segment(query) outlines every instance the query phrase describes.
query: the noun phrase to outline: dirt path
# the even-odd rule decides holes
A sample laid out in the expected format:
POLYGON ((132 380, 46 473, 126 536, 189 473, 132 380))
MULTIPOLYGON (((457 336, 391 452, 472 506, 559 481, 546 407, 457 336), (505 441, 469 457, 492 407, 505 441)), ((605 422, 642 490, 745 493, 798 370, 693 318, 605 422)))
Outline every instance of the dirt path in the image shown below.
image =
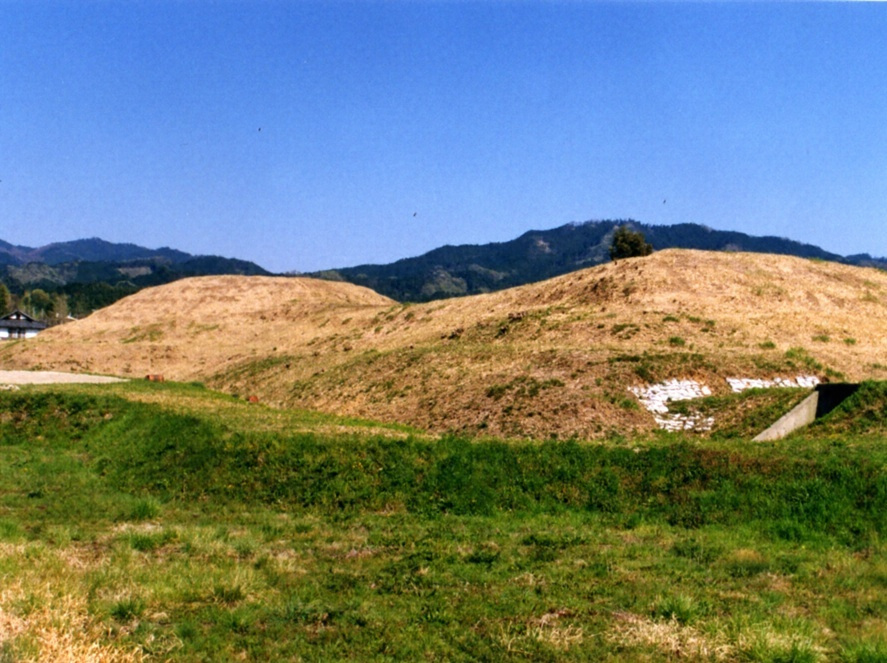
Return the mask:
POLYGON ((6 385, 68 383, 109 383, 126 381, 119 378, 97 375, 79 374, 51 371, 0 371, 0 385, 6 385))

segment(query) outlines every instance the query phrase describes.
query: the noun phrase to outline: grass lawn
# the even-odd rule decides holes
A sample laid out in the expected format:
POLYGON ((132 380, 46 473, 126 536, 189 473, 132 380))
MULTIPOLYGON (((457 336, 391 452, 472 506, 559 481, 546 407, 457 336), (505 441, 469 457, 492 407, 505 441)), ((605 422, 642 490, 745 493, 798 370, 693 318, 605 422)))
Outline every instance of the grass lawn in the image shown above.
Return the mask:
MULTIPOLYGON (((135 385, 34 387, 0 394, 0 661, 225 660, 653 661, 887 661, 887 452, 883 436, 845 422, 861 420, 846 408, 805 436, 762 446, 731 437, 703 440, 669 436, 598 444, 433 438, 403 428, 249 405, 194 385, 135 385)), ((883 390, 874 389, 860 410, 878 424, 883 390)))

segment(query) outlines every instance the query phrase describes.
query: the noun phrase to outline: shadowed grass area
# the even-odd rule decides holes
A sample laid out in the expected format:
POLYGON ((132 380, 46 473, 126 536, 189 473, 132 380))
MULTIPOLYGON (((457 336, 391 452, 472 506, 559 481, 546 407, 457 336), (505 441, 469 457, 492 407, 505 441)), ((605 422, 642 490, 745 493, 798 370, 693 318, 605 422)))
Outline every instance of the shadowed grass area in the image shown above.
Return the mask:
MULTIPOLYGON (((885 532, 887 525, 887 455, 882 438, 860 427, 854 437, 806 436, 764 446, 736 440, 690 440, 668 435, 618 444, 512 442, 383 434, 286 432, 260 420, 278 413, 242 404, 217 417, 232 402, 195 386, 163 385, 157 392, 192 404, 170 408, 164 399, 143 398, 153 387, 41 388, 0 394, 0 626, 7 634, 0 658, 52 660, 48 634, 78 652, 97 642, 110 652, 98 661, 124 657, 163 660, 613 660, 884 660, 885 532)), ((865 412, 881 397, 876 387, 855 406, 865 412)), ((850 405, 832 421, 852 416, 850 405)))
POLYGON ((887 433, 887 382, 879 381, 866 381, 860 384, 860 388, 827 416, 811 424, 809 434, 820 436, 870 435, 875 434, 883 436, 887 433))

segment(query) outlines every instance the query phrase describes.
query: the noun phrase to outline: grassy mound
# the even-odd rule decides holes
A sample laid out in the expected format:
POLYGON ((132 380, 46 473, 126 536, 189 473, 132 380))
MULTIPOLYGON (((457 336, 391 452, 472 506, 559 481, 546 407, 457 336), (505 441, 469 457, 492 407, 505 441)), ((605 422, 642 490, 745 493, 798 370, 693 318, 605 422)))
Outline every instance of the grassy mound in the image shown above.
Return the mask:
POLYGON ((640 259, 622 260, 510 290, 414 305, 400 304, 354 285, 306 279, 227 277, 188 279, 140 292, 82 320, 48 330, 35 339, 0 346, 0 360, 9 368, 43 368, 131 376, 161 373, 170 380, 198 380, 229 394, 254 395, 266 403, 405 424, 438 433, 484 434, 499 437, 604 439, 614 431, 629 435, 655 431, 654 416, 638 407, 628 389, 674 379, 697 380, 719 397, 730 393, 726 378, 791 378, 812 374, 823 380, 862 380, 887 376, 883 358, 887 352, 887 274, 875 270, 774 255, 668 250, 640 259))
MULTIPOLYGON (((803 449, 791 444, 755 448, 734 444, 694 444, 677 438, 636 446, 580 443, 575 441, 513 442, 446 437, 437 440, 301 433, 292 436, 231 428, 206 415, 172 412, 153 404, 131 402, 123 398, 59 393, 23 393, 2 399, 3 445, 17 445, 36 438, 50 448, 61 448, 83 462, 96 478, 115 490, 167 500, 231 502, 274 505, 284 509, 319 509, 327 514, 395 509, 421 514, 487 515, 512 512, 558 513, 568 509, 600 512, 621 523, 651 520, 689 527, 760 522, 762 527, 797 538, 827 536, 847 544, 883 534, 887 525, 887 452, 854 445, 806 442, 803 449)), ((885 394, 882 387, 869 386, 855 397, 854 403, 866 403, 865 413, 879 411, 868 393, 885 394)), ((850 412, 855 404, 847 403, 841 412, 850 412)))

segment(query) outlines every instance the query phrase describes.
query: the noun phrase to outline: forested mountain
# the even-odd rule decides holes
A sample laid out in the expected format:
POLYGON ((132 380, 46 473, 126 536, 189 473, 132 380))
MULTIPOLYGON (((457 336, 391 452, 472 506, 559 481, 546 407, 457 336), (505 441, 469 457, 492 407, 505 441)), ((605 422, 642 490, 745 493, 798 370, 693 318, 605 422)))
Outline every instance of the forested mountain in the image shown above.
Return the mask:
POLYGON ((609 261, 609 247, 616 228, 625 225, 642 232, 655 249, 680 248, 720 251, 738 251, 779 254, 887 268, 887 260, 864 255, 843 257, 812 245, 773 236, 757 237, 738 232, 714 230, 702 225, 689 223, 667 226, 648 225, 631 220, 608 220, 569 224, 548 230, 530 231, 513 240, 482 245, 444 246, 417 257, 403 259, 387 265, 365 265, 313 273, 317 277, 345 281, 365 286, 399 301, 423 301, 499 290, 542 280, 609 261))
POLYGON ((216 256, 197 256, 166 247, 151 249, 127 243, 119 244, 93 238, 51 244, 37 248, 18 246, 0 240, 0 280, 14 296, 14 305, 20 305, 39 317, 57 318, 61 311, 80 316, 107 305, 144 287, 165 284, 184 277, 208 275, 268 275, 267 271, 252 262, 216 256), (37 307, 33 302, 50 302, 37 307))
MULTIPOLYGON (((550 230, 530 231, 510 241, 480 245, 443 246, 418 257, 406 258, 387 265, 363 265, 307 274, 314 277, 352 282, 402 302, 418 302, 495 291, 543 280, 608 261, 613 232, 622 225, 641 232, 655 249, 677 248, 781 254, 887 269, 887 260, 864 254, 844 257, 812 245, 774 236, 752 236, 739 232, 714 230, 699 224, 656 226, 629 220, 608 220, 567 224, 550 230)), ((94 238, 50 244, 39 248, 16 246, 0 239, 0 282, 9 288, 15 305, 30 305, 32 314, 57 317, 62 311, 80 316, 105 306, 144 287, 164 284, 189 276, 234 274, 267 276, 268 272, 253 262, 215 256, 196 256, 166 247, 150 249, 132 244, 117 244, 94 238), (54 301, 49 309, 34 306, 34 302, 54 301)))
POLYGON ((166 247, 151 249, 128 243, 113 243, 95 238, 48 244, 38 248, 15 246, 0 239, 0 274, 8 285, 45 285, 52 286, 76 283, 130 281, 136 285, 150 285, 167 282, 184 276, 233 274, 248 275, 266 275, 270 273, 252 262, 216 256, 198 256, 166 247))
POLYGON ((166 247, 150 249, 129 243, 113 243, 97 238, 92 238, 63 242, 58 242, 36 248, 16 246, 4 241, 0 240, 0 263, 5 264, 23 265, 30 263, 43 263, 51 265, 83 261, 94 262, 123 262, 141 259, 159 259, 175 263, 184 262, 195 257, 187 253, 166 247))

